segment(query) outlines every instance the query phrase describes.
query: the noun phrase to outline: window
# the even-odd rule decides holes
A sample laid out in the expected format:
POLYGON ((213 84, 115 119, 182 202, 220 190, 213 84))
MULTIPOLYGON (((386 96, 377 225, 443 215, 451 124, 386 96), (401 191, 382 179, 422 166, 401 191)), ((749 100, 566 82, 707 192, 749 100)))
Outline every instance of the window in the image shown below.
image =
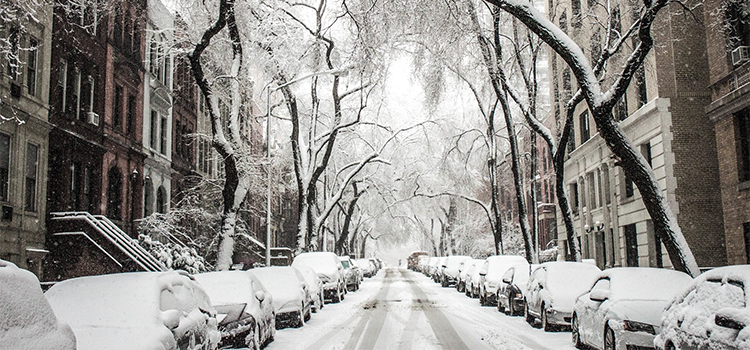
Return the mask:
POLYGON ((589 113, 587 109, 579 115, 579 125, 581 144, 585 143, 586 141, 590 139, 589 113))
POLYGON ((151 43, 150 41, 149 54, 149 70, 151 74, 156 74, 157 70, 158 62, 158 44, 156 40, 156 36, 154 36, 153 35, 151 43))
POLYGON ((750 222, 746 222, 742 224, 744 239, 745 243, 746 263, 750 263, 750 222))
POLYGON ((117 167, 114 167, 109 170, 108 175, 107 200, 107 216, 118 220, 122 218, 121 208, 122 210, 122 177, 121 173, 117 167))
POLYGON ((114 22, 113 39, 116 46, 121 47, 123 39, 122 36, 122 21, 123 23, 122 11, 119 6, 116 9, 114 22))
POLYGON ((581 1, 579 0, 572 0, 571 3, 573 27, 580 27, 582 21, 581 14, 581 1))
POLYGON ((638 248, 637 239, 636 224, 631 224, 623 227, 626 244, 626 251, 627 267, 635 267, 639 266, 638 257, 638 248))
POLYGON ((601 32, 598 28, 593 35, 590 40, 590 58, 592 65, 599 60, 601 54, 602 36, 601 32))
POLYGON ((121 122, 121 116, 123 112, 122 106, 123 96, 123 90, 122 86, 116 85, 115 88, 115 94, 113 104, 113 117, 112 124, 114 129, 121 132, 122 131, 121 122))
POLYGON ((89 87, 89 92, 87 105, 86 109, 85 109, 87 113, 93 113, 94 109, 95 84, 95 80, 92 76, 88 76, 87 78, 89 87))
POLYGON ((580 204, 579 202, 579 198, 578 183, 573 182, 570 186, 570 203, 571 209, 574 215, 578 214, 578 209, 580 204))
POLYGON ((628 114, 627 99, 627 95, 623 95, 621 99, 615 104, 613 114, 614 112, 614 116, 618 121, 622 121, 626 119, 629 115, 628 114))
POLYGON ((735 0, 736 1, 728 1, 727 12, 725 16, 728 47, 730 51, 739 46, 750 46, 750 14, 748 10, 747 2, 735 0))
POLYGON ((175 118, 175 122, 176 124, 173 137, 173 151, 176 155, 181 156, 182 156, 181 137, 180 133, 181 127, 181 123, 179 119, 175 118))
POLYGON ((0 133, 0 201, 8 201, 9 197, 9 180, 10 158, 10 136, 0 133))
POLYGON ((19 66, 20 68, 20 28, 16 26, 12 26, 9 31, 8 38, 9 52, 6 54, 8 59, 7 73, 11 79, 17 79, 20 73, 19 66))
POLYGON ((124 52, 130 55, 132 52, 132 32, 131 30, 132 26, 132 22, 130 18, 130 12, 126 10, 125 15, 124 23, 123 38, 124 43, 123 48, 124 52))
POLYGON ((27 146, 26 158, 25 177, 25 210, 27 211, 36 212, 37 183, 38 161, 38 154, 39 149, 37 145, 29 143, 27 146))
POLYGON ((652 161, 652 149, 649 141, 640 146, 640 150, 642 155, 645 159, 648 165, 653 168, 652 161))
POLYGON ((637 91, 638 105, 638 109, 647 103, 648 103, 648 96, 646 82, 645 70, 642 65, 636 71, 634 75, 634 80, 637 91))
POLYGON ((151 179, 147 178, 145 182, 144 189, 144 217, 152 214, 153 212, 152 205, 153 207, 153 187, 151 179))
POLYGON ((137 20, 135 20, 133 24, 133 35, 132 54, 135 59, 139 61, 141 60, 140 47, 141 47, 140 30, 140 26, 137 20))
POLYGON ((157 144, 158 121, 158 114, 157 112, 152 110, 151 112, 150 119, 150 145, 152 149, 156 150, 157 144))
POLYGON ((73 84, 74 84, 72 92, 72 101, 73 103, 71 107, 75 109, 75 115, 76 119, 80 119, 79 113, 80 109, 80 104, 81 82, 81 73, 77 66, 74 70, 74 75, 73 84))
POLYGON ((80 194, 80 188, 78 184, 80 175, 80 169, 81 167, 79 163, 75 163, 71 166, 70 187, 70 209, 75 210, 79 210, 80 208, 79 202, 80 194))
POLYGON ((166 211, 166 191, 163 186, 160 186, 157 191, 156 200, 156 211, 160 213, 165 213, 166 211))
POLYGON ((568 30, 568 26, 567 15, 565 11, 563 11, 560 16, 559 21, 559 25, 561 30, 567 34, 568 30))
POLYGON ((134 95, 128 95, 128 106, 126 118, 127 118, 126 122, 127 128, 127 134, 131 136, 131 137, 135 137, 134 133, 136 120, 135 121, 136 115, 136 99, 134 95))
POLYGON ((167 122, 167 118, 163 117, 161 119, 160 148, 160 153, 166 155, 167 153, 167 131, 168 127, 167 122))
POLYGON ((63 113, 66 109, 67 78, 68 66, 66 59, 61 59, 58 65, 58 78, 57 85, 59 93, 58 98, 59 96, 58 106, 63 113))
POLYGON ((737 154, 738 160, 739 182, 750 181, 750 106, 738 112, 736 116, 738 132, 737 134, 739 139, 737 143, 739 148, 737 154))
POLYGON ((630 178, 623 171, 624 183, 624 192, 625 198, 632 198, 634 195, 634 184, 630 178))
POLYGON ((29 38, 29 45, 27 61, 27 70, 26 79, 27 89, 27 93, 32 96, 37 96, 37 71, 38 41, 33 38, 29 38))
POLYGON ((79 96, 78 94, 79 102, 78 100, 79 111, 77 115, 77 119, 86 119, 87 114, 90 110, 91 104, 91 99, 90 99, 93 88, 92 90, 93 79, 90 77, 84 79, 82 75, 78 75, 79 83, 79 96))

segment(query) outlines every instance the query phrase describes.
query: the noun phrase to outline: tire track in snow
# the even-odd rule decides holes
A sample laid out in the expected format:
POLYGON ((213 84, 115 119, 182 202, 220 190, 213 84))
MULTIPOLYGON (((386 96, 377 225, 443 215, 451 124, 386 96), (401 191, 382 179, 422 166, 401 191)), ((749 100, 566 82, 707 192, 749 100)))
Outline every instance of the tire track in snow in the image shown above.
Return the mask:
MULTIPOLYGON (((439 343, 445 349, 468 350, 469 348, 463 341, 459 335, 453 327, 448 319, 442 311, 432 306, 428 296, 424 292, 412 279, 406 276, 407 271, 400 270, 402 276, 409 284, 415 297, 416 303, 424 314, 433 331, 433 332, 439 343)), ((408 343, 412 340, 408 338, 408 343)))

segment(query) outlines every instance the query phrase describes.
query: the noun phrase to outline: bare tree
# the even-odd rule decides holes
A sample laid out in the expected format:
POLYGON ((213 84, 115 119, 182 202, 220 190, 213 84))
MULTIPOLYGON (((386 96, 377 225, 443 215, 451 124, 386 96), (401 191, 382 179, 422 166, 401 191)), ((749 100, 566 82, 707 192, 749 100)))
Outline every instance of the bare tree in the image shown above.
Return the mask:
POLYGON ((692 253, 684 237, 674 214, 666 199, 662 194, 652 170, 640 153, 624 134, 613 114, 613 109, 626 90, 638 69, 642 66, 647 55, 654 45, 651 28, 659 12, 671 2, 667 0, 645 1, 634 24, 638 42, 620 70, 613 74, 617 77, 610 86, 604 86, 597 74, 596 66, 591 64, 581 48, 566 34, 543 14, 536 10, 530 2, 509 0, 484 0, 489 4, 494 5, 512 15, 538 36, 564 60, 575 76, 582 96, 586 102, 596 124, 599 133, 615 156, 627 176, 635 183, 641 194, 645 206, 653 221, 656 235, 664 243, 674 268, 696 277, 700 272, 692 253))

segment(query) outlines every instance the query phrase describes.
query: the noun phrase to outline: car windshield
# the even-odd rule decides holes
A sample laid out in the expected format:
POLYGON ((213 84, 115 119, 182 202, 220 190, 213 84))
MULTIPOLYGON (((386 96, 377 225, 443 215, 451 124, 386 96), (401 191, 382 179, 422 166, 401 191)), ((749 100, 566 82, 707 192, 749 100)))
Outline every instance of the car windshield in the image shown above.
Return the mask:
POLYGON ((351 267, 351 266, 348 260, 343 260, 341 261, 343 268, 348 269, 351 267))

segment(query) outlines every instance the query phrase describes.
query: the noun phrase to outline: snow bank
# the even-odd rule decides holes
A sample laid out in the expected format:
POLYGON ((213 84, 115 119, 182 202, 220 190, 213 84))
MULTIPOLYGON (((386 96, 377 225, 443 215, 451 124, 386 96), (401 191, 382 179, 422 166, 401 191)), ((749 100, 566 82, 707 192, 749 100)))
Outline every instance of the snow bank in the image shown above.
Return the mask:
POLYGON ((59 321, 43 294, 38 280, 35 275, 28 271, 19 268, 8 261, 0 260, 0 349, 49 350, 76 349, 76 340, 72 330, 69 326, 59 321))

